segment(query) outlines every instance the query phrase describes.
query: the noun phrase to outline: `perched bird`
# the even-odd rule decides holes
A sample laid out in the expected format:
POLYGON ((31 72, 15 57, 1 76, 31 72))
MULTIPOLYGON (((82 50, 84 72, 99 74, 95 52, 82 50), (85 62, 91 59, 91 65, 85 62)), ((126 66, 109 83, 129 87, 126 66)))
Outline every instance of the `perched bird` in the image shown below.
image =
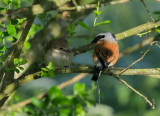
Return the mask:
POLYGON ((95 37, 93 41, 92 40, 91 44, 96 43, 96 45, 93 52, 93 61, 95 65, 95 70, 94 74, 92 78, 92 80, 97 81, 98 78, 103 70, 113 66, 117 61, 119 57, 119 48, 116 37, 111 33, 109 32, 105 32, 107 33, 101 33, 95 37))
POLYGON ((54 62, 56 67, 62 67, 69 66, 72 61, 73 57, 73 53, 69 50, 69 46, 67 40, 63 39, 54 39, 56 40, 51 40, 47 45, 45 52, 44 59, 46 65, 48 65, 48 63, 52 61, 53 62, 54 62))

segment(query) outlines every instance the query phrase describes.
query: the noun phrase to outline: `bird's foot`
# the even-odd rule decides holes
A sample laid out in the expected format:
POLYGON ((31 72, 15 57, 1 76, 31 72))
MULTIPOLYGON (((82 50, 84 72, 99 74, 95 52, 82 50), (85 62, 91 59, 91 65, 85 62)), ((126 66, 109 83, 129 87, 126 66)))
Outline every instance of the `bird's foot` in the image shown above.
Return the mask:
POLYGON ((64 66, 63 68, 66 73, 66 70, 68 67, 69 66, 64 66))

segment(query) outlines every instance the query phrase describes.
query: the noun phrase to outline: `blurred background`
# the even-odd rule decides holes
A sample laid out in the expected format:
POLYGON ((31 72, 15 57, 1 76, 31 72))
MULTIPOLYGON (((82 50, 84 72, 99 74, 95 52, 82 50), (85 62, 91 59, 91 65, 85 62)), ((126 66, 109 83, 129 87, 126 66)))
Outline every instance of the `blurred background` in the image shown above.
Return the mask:
MULTIPOLYGON (((101 75, 98 81, 100 87, 101 93, 101 104, 98 103, 98 94, 96 89, 95 92, 95 99, 97 105, 92 107, 88 112, 88 116, 151 116, 160 116, 160 85, 159 76, 120 76, 136 89, 142 93, 150 99, 154 99, 156 107, 153 111, 146 102, 140 97, 114 78, 110 76, 101 75)), ((148 21, 152 21, 146 10, 144 6, 140 0, 132 0, 132 1, 124 3, 112 5, 107 5, 100 8, 103 13, 97 18, 97 22, 108 20, 112 20, 110 24, 102 25, 96 27, 93 33, 93 37, 102 32, 111 32, 115 34, 122 32, 145 23, 148 21)), ((41 93, 47 92, 50 87, 54 85, 57 85, 70 79, 77 75, 79 75, 76 73, 72 74, 60 74, 56 75, 53 79, 48 77, 39 79, 29 83, 24 86, 20 88, 15 92, 15 96, 19 96, 19 101, 22 101, 33 96, 39 95, 41 93)), ((142 60, 131 67, 132 68, 160 68, 160 55, 158 46, 153 46, 147 55, 142 60)), ((90 31, 78 25, 74 28, 76 33, 74 36, 85 36, 82 38, 66 38, 69 40, 70 48, 76 48, 89 43, 91 41, 85 38, 90 37, 90 31)), ((126 55, 118 60, 114 67, 120 67, 125 68, 133 62, 138 59, 142 56, 144 51, 147 50, 148 46, 145 47, 126 55)), ((120 53, 129 47, 133 46, 141 42, 147 35, 140 37, 137 35, 135 35, 119 41, 118 42, 120 49, 120 53)), ((92 55, 92 50, 85 53, 78 55, 74 57, 73 62, 76 63, 91 65, 93 66, 92 55)), ((144 0, 153 18, 157 21, 158 17, 154 12, 159 11, 160 13, 160 2, 153 0, 144 0)), ((37 16, 34 22, 34 26, 32 27, 32 31, 29 38, 41 29, 42 29, 44 25, 46 20, 44 14, 37 16)), ((90 26, 91 29, 93 26, 93 22, 96 14, 92 12, 84 18, 83 22, 90 26)), ((92 82, 91 80, 92 74, 88 74, 87 76, 80 81, 80 83, 85 83, 88 89, 91 87, 92 82)), ((23 7, 29 6, 32 4, 32 0, 21 0, 20 4, 22 8, 23 7)), ((73 89, 73 85, 71 85, 62 90, 65 94, 72 93, 73 89)), ((48 12, 48 16, 52 17, 56 15, 57 11, 48 12)), ((89 0, 85 0, 80 3, 85 4, 89 0)), ((28 45, 26 42, 26 46, 28 45)))

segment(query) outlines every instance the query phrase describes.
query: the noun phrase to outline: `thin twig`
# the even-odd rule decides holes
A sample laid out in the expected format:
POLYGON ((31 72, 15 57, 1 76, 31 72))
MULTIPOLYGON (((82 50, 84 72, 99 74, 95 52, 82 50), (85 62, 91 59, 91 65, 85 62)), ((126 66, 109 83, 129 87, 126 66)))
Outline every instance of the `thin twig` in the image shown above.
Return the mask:
POLYGON ((132 66, 144 58, 144 57, 150 50, 153 45, 157 43, 155 40, 153 43, 152 41, 152 43, 142 56, 137 60, 124 69, 118 74, 121 75, 123 73, 132 66))
POLYGON ((147 6, 144 1, 145 0, 141 0, 141 1, 143 4, 148 14, 152 20, 154 23, 155 21, 150 12, 147 6))
POLYGON ((77 2, 75 1, 77 0, 72 0, 72 1, 76 8, 78 6, 77 2))
POLYGON ((155 108, 154 102, 152 102, 145 96, 134 88, 125 81, 122 79, 118 77, 119 76, 112 73, 111 75, 115 78, 121 82, 130 89, 134 92, 141 97, 149 104, 152 109, 156 109, 155 108))

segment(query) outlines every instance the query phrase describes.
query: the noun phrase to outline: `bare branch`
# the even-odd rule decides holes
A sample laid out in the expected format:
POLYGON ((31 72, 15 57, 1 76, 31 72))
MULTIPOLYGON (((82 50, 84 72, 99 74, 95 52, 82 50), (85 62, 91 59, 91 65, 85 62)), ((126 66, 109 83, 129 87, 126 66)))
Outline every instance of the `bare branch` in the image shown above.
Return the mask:
MULTIPOLYGON (((75 10, 79 11, 89 9, 94 9, 96 8, 96 4, 88 4, 83 6, 79 6, 69 7, 61 6, 68 2, 72 0, 62 0, 60 1, 52 1, 45 3, 32 5, 32 6, 27 7, 14 10, 12 9, 13 10, 4 11, 0 13, 0 24, 3 20, 4 21, 12 19, 28 17, 28 18, 34 15, 42 14, 43 13, 47 13, 45 12, 53 10, 66 11, 75 11, 75 10)), ((119 1, 107 2, 101 5, 101 6, 105 6, 107 4, 112 4, 110 5, 121 3, 128 2, 131 0, 121 0, 119 1)))

